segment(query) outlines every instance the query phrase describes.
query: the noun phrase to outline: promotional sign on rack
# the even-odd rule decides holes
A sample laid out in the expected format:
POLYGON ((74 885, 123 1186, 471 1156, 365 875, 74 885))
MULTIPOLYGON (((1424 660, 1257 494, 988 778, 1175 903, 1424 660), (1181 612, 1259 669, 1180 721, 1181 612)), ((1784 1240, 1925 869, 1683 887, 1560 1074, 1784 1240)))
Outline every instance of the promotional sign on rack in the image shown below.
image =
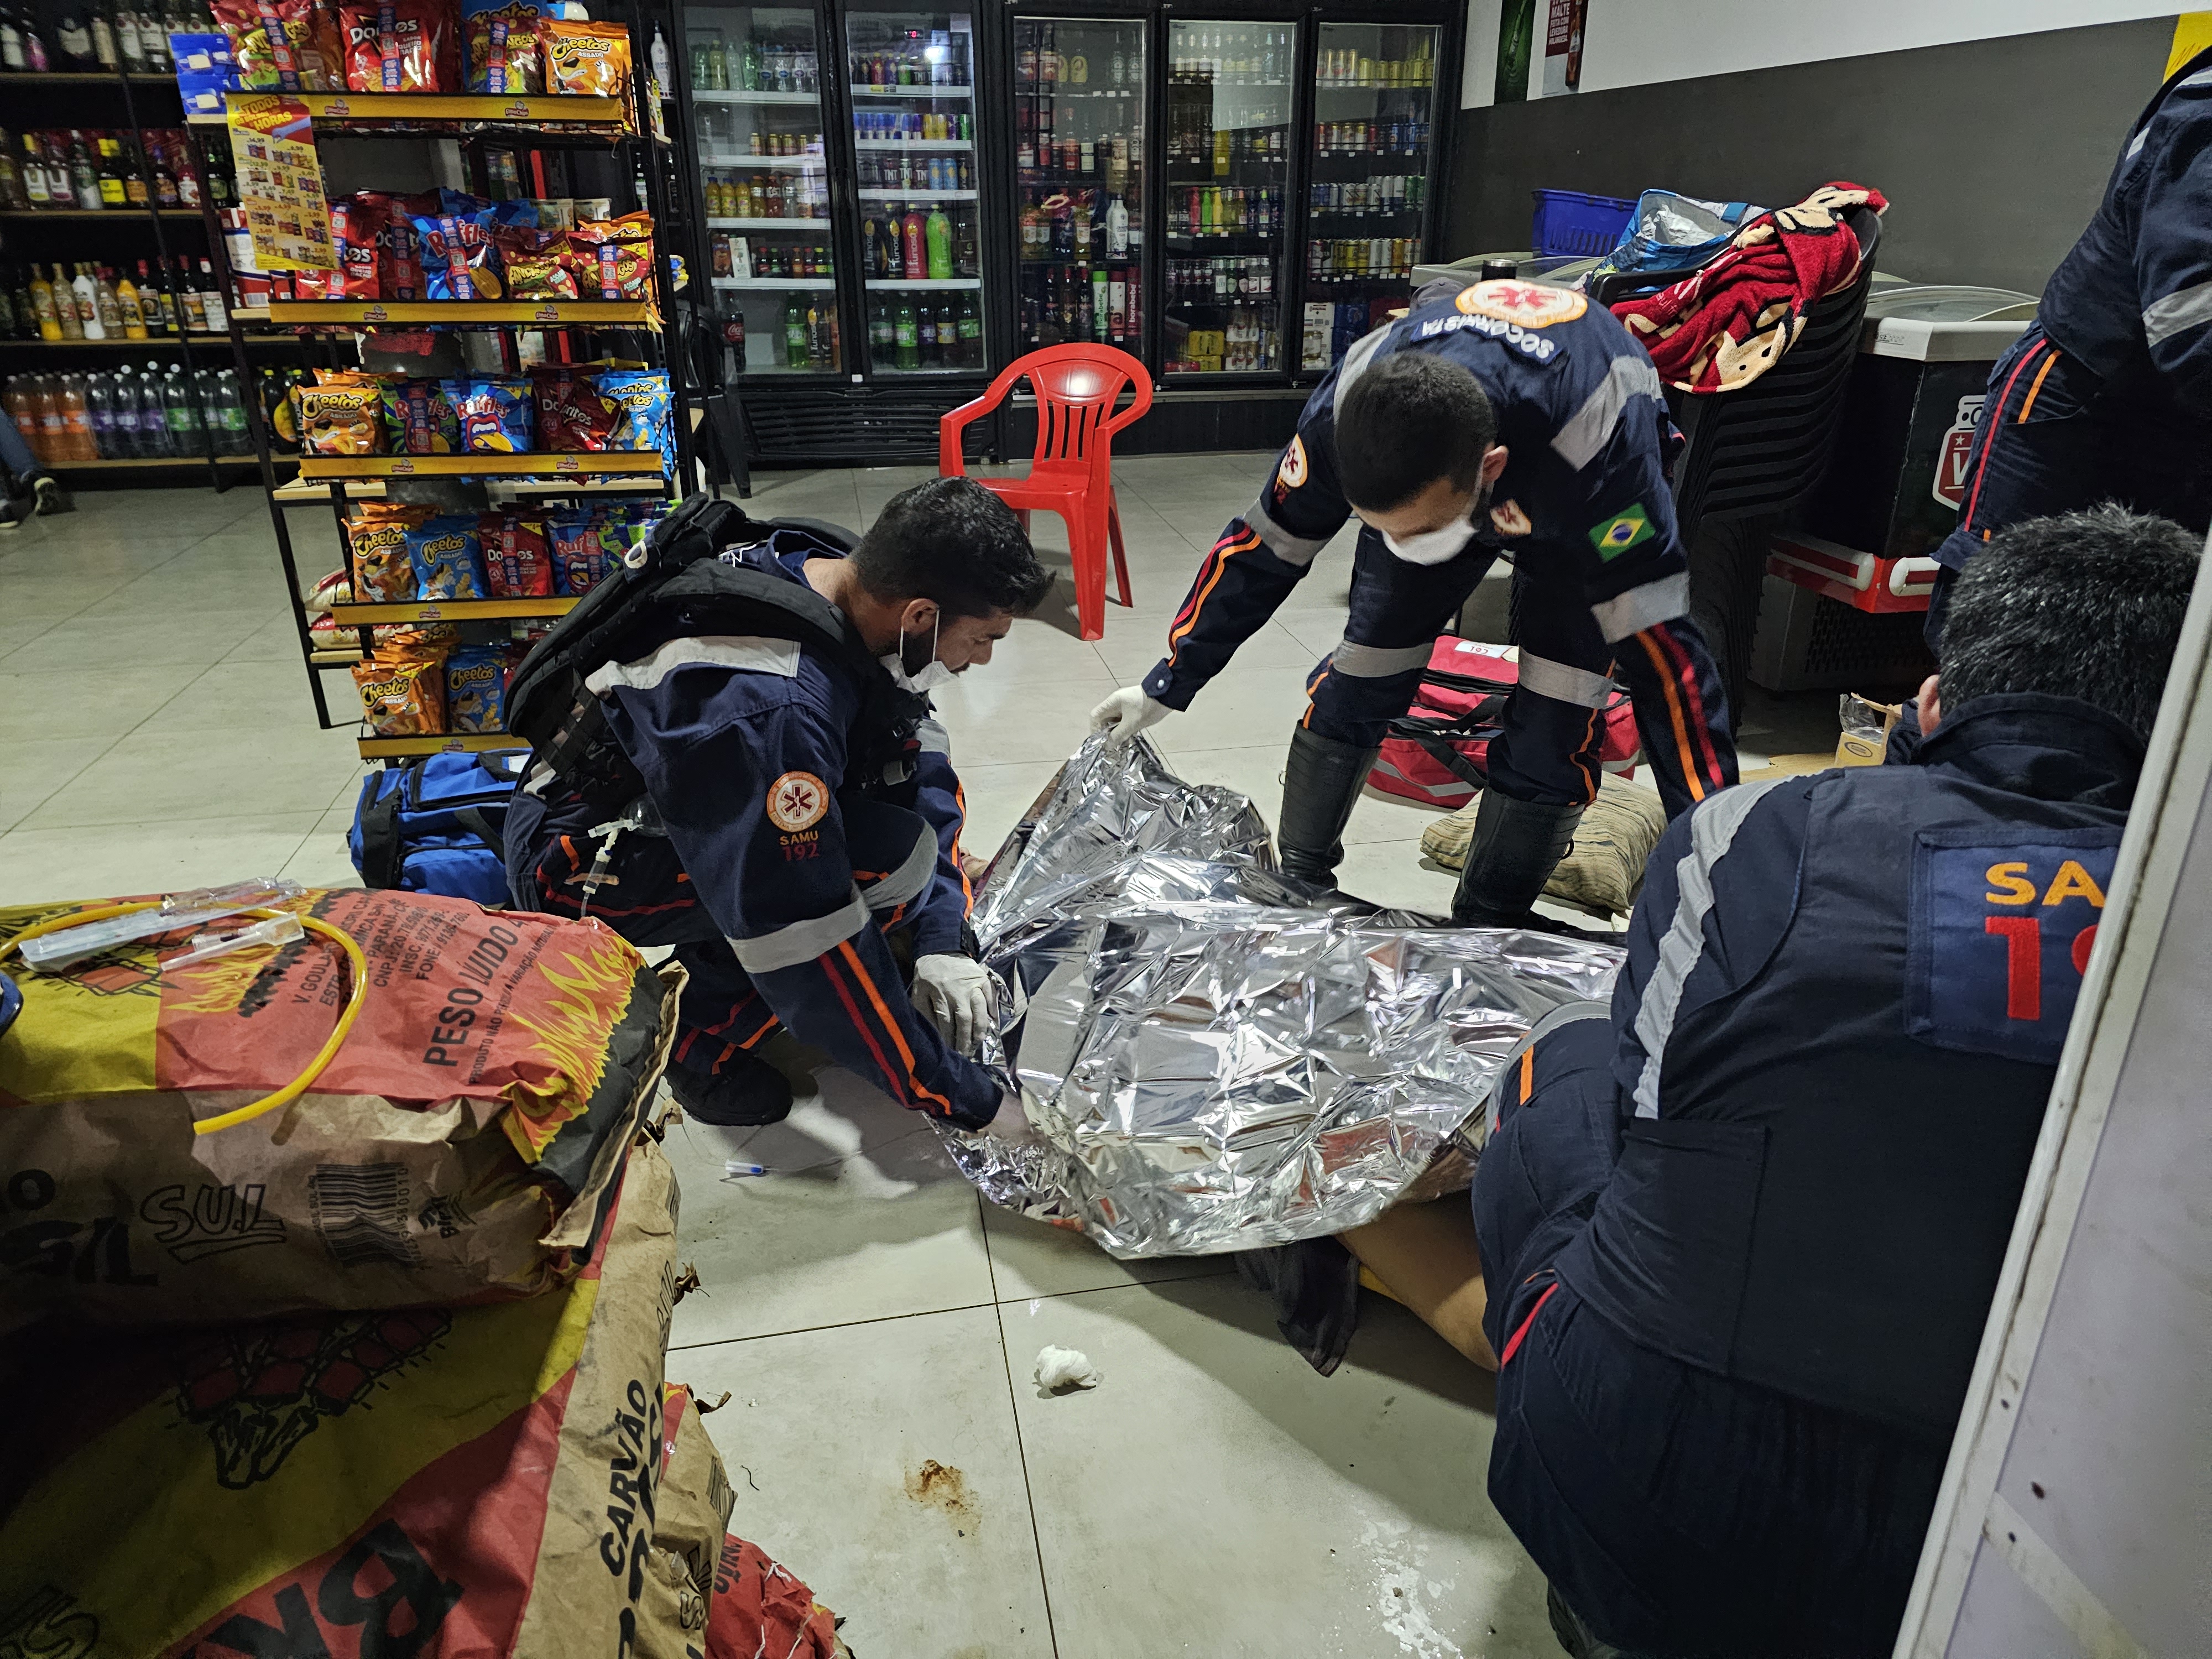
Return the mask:
POLYGON ((251 234, 256 265, 260 270, 337 270, 341 263, 331 234, 329 213, 311 116, 304 101, 282 94, 232 95, 228 115, 239 200, 251 234))

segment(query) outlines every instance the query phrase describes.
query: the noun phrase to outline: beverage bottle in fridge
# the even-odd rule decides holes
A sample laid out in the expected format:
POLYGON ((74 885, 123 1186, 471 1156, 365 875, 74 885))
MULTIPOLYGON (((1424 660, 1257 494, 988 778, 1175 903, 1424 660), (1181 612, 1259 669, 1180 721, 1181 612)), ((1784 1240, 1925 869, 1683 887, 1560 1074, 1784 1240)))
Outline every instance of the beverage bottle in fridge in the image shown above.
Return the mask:
POLYGON ((96 310, 104 334, 110 338, 124 337, 124 320, 118 296, 106 268, 98 267, 94 276, 94 288, 96 310))
MULTIPOLYGON (((33 265, 31 269, 29 289, 38 326, 39 338, 57 343, 66 337, 58 304, 64 302, 33 265)), ((72 299, 67 301, 74 316, 72 299)))
POLYGON ((92 432, 82 375, 70 374, 62 376, 56 398, 62 417, 65 447, 62 453, 63 459, 82 461, 100 459, 92 432))
POLYGON ((178 456, 199 456, 206 454, 204 431, 189 386, 173 368, 163 380, 161 393, 172 453, 178 456))
POLYGON ((805 313, 795 297, 787 301, 783 319, 786 365, 791 369, 802 369, 809 367, 807 331, 805 313))
POLYGON ((83 394, 94 455, 102 459, 127 459, 126 453, 118 444, 114 427, 112 391, 107 376, 96 372, 88 376, 83 394))
POLYGON ((926 232, 928 276, 933 280, 947 280, 953 276, 952 240, 951 221, 940 207, 932 210, 926 222, 926 232))
POLYGON ((896 368, 904 370, 920 368, 919 324, 911 298, 902 296, 898 303, 895 319, 894 340, 894 361, 896 368))
POLYGON ((959 300, 956 327, 959 343, 959 366, 971 369, 981 368, 984 361, 981 335, 981 317, 976 301, 973 295, 963 294, 959 300))
POLYGON ((926 298, 917 309, 917 324, 919 356, 921 367, 927 370, 944 367, 939 333, 937 308, 926 298))
POLYGON ((918 208, 910 207, 901 222, 902 262, 909 279, 923 277, 927 267, 927 234, 924 218, 918 208))
POLYGON ((97 289, 88 265, 79 263, 70 285, 82 337, 88 341, 104 340, 108 335, 100 316, 97 289))
POLYGON ((896 326, 892 319, 889 301, 878 297, 871 302, 869 325, 870 361, 875 367, 886 368, 892 366, 896 349, 896 326))

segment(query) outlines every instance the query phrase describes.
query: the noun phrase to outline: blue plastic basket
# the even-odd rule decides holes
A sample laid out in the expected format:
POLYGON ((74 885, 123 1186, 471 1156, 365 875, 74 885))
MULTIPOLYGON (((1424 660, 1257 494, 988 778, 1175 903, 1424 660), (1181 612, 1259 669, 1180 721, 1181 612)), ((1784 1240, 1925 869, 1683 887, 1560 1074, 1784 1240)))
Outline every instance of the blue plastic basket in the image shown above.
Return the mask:
POLYGON ((1535 202, 1532 234, 1534 252, 1540 255, 1602 257, 1613 248, 1633 222, 1636 206, 1634 199, 1613 198, 1566 191, 1538 189, 1533 192, 1535 202))

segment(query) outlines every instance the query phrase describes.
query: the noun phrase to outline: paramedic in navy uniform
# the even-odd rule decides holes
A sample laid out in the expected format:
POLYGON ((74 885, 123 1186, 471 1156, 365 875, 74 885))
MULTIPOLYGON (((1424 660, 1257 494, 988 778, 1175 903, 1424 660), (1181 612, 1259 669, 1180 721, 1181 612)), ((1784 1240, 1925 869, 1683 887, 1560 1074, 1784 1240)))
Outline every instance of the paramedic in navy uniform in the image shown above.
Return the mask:
MULTIPOLYGON (((1020 1116, 969 1055, 994 1007, 987 972, 963 948, 970 895, 957 844, 965 810, 943 727, 927 717, 878 777, 860 775, 866 711, 881 702, 859 682, 853 659, 761 629, 672 635, 633 660, 605 664, 588 678, 666 834, 627 834, 588 911, 640 945, 671 944, 689 973, 667 1075, 678 1103, 708 1123, 773 1122, 788 1112, 792 1090, 780 1072, 751 1052, 781 1025, 909 1107, 969 1127, 1018 1135, 1020 1116), (890 942, 895 933, 911 947, 911 996, 890 942)), ((863 665, 915 697, 991 657, 994 644, 1051 586, 1012 512, 971 480, 941 477, 896 495, 849 556, 824 556, 821 542, 780 554, 772 542, 721 555, 811 589, 841 611, 875 662, 863 665)), ((541 802, 526 785, 510 811, 506 837, 510 885, 521 908, 579 915, 606 812, 554 786, 541 802)))
POLYGON ((1468 1206, 1404 1206, 1343 1237, 1362 1261, 1473 1361, 1498 1371, 1488 1492, 1553 1587, 1553 1626, 1576 1656, 1886 1659, 1895 1640, 2115 868, 2115 860, 2201 562, 2197 536, 2112 506, 2004 530, 1959 578, 1937 672, 1919 690, 1922 740, 1905 762, 1738 785, 1673 822, 1650 859, 1610 1002, 1560 1008, 1502 1073, 1468 1206))
POLYGON ((1115 692, 1091 717, 1122 742, 1190 701, 1285 599, 1349 515, 1361 518, 1345 636, 1309 679, 1310 704, 1292 731, 1278 841, 1285 872, 1319 888, 1333 887, 1343 830, 1390 722, 1409 707, 1437 637, 1501 550, 1512 555, 1520 584, 1519 679, 1503 715, 1452 916, 1465 926, 1522 926, 1597 787, 1604 710, 1616 674, 1632 696, 1642 744, 1671 816, 1735 782, 1735 761, 1721 684, 1689 611, 1688 580, 1663 465, 1671 429, 1657 371, 1614 317, 1579 294, 1534 283, 1491 280, 1424 306, 1355 344, 1312 395, 1267 486, 1207 556, 1168 635, 1168 654, 1138 686, 1115 692))
POLYGON ((2034 320, 1993 368, 1969 457, 1960 526, 1934 552, 1940 565, 1926 628, 1931 648, 1938 644, 1951 583, 1992 535, 2021 520, 2114 501, 2204 532, 2212 516, 2212 49, 2206 49, 2172 76, 2129 133, 2098 213, 2045 286, 2034 320))

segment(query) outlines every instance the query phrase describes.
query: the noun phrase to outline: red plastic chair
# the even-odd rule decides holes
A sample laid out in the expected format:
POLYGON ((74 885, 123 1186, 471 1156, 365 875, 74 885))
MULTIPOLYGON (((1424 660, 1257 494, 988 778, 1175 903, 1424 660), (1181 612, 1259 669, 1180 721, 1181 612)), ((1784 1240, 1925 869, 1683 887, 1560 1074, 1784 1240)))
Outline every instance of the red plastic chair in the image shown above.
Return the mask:
POLYGON ((1030 380, 1037 398, 1037 438, 1030 473, 1019 479, 976 479, 1006 502, 1027 528, 1031 510, 1057 512, 1067 524, 1082 640, 1103 638, 1106 555, 1110 547, 1122 606, 1133 603, 1111 475, 1111 436, 1146 413, 1153 397, 1151 379, 1137 358, 1110 347, 1079 342, 1027 353, 1002 371, 981 397, 940 417, 940 475, 964 476, 962 429, 1000 404, 1022 377, 1030 380), (1114 411, 1120 395, 1133 381, 1135 398, 1127 410, 1114 411))

